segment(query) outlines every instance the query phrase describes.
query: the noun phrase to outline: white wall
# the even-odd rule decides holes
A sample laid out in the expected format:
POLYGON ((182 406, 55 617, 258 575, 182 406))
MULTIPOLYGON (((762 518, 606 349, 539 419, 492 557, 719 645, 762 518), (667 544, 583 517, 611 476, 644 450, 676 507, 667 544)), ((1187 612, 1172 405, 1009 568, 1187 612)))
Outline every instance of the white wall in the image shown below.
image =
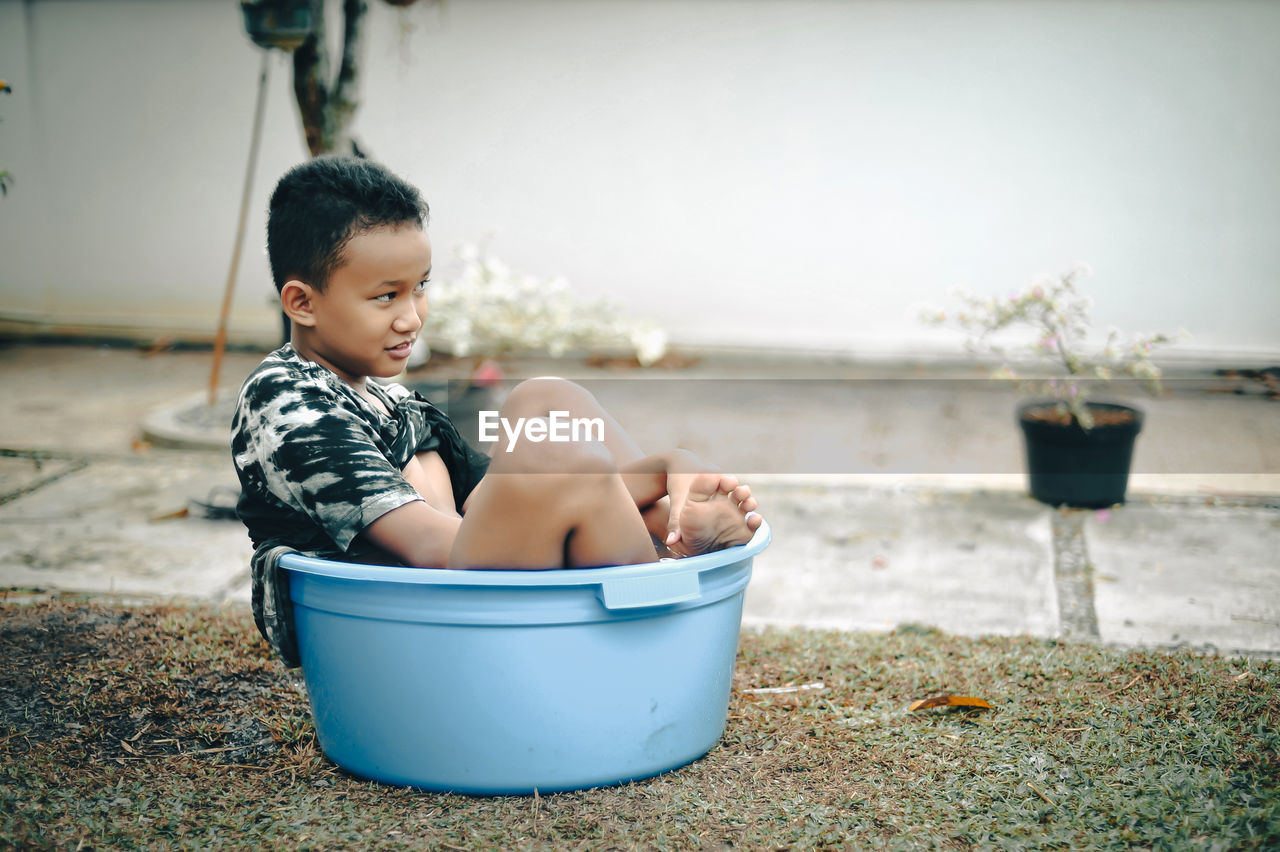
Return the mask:
MULTIPOLYGON (((3 308, 6 315, 47 317, 61 322, 213 330, 228 268, 248 147, 258 72, 258 52, 240 31, 238 5, 228 2, 90 2, 0 2, 0 64, 15 91, 0 102, 0 157, 15 175, 14 188, 0 204, 0 251, 3 255, 3 308), (8 63, 13 42, 26 43, 25 64, 8 63)), ((268 321, 269 278, 262 254, 265 203, 271 177, 302 157, 303 149, 288 93, 288 75, 278 59, 270 96, 265 145, 236 319, 268 321)))
MULTIPOLYGON (((432 206, 439 269, 448 274, 451 244, 484 239, 511 266, 537 274, 564 273, 583 294, 608 296, 667 325, 677 340, 895 353, 939 346, 943 338, 908 315, 913 304, 944 301, 953 284, 1000 293, 1081 259, 1093 265, 1097 321, 1133 329, 1189 328, 1196 337, 1191 349, 1225 357, 1280 358, 1280 32, 1280 4, 1256 0, 1112 0, 1108 3, 1025 0, 887 0, 880 2, 705 0, 450 0, 443 9, 396 11, 374 2, 358 135, 372 154, 423 187, 432 206)), ((0 65, 16 91, 0 103, 0 156, 19 182, 0 206, 3 314, 212 329, 226 273, 252 116, 258 54, 241 32, 233 0, 39 0, 28 5, 0 0, 0 65)), ((284 57, 276 57, 264 149, 232 328, 241 335, 273 335, 261 212, 275 176, 304 156, 284 57)))

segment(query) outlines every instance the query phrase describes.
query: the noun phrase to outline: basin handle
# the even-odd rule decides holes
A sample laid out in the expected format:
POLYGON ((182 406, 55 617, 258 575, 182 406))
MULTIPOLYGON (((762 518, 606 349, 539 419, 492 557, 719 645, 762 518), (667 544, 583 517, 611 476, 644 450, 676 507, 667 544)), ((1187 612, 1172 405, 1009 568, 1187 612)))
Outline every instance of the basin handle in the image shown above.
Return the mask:
POLYGON ((669 605, 696 599, 702 595, 698 571, 677 572, 608 579, 601 583, 599 597, 603 605, 610 610, 631 609, 669 605))

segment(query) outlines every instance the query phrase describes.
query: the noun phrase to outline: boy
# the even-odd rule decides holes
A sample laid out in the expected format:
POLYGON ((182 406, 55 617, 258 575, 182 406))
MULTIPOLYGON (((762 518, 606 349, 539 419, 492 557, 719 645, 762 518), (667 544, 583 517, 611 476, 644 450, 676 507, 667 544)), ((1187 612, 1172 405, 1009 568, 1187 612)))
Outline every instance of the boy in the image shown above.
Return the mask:
POLYGON ((259 579, 263 554, 289 549, 335 559, 426 567, 543 569, 643 563, 656 559, 655 540, 682 556, 746 542, 761 522, 749 487, 711 470, 685 450, 646 456, 583 387, 556 379, 531 379, 512 389, 498 417, 510 423, 563 417, 599 419, 604 425, 603 441, 519 441, 488 458, 469 448, 443 413, 399 385, 370 381, 399 375, 427 311, 425 288, 431 268, 431 244, 423 228, 428 210, 416 189, 366 159, 326 157, 295 167, 280 180, 269 203, 268 250, 273 276, 292 329, 292 341, 267 357, 243 384, 234 418, 232 450, 243 492, 237 509, 255 545, 255 580, 259 579))

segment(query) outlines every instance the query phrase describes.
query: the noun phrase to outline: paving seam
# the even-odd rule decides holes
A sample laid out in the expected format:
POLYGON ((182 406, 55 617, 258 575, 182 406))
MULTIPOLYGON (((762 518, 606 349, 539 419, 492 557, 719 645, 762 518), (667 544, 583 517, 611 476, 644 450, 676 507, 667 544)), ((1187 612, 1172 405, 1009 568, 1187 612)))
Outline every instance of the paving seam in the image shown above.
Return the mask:
POLYGON ((1094 597, 1094 568, 1088 556, 1084 525, 1088 512, 1064 509, 1050 512, 1054 561, 1054 580, 1057 593, 1060 635, 1063 639, 1097 642, 1101 639, 1099 630, 1094 597))
MULTIPOLYGON (((90 461, 83 459, 70 459, 71 465, 68 469, 54 473, 25 486, 0 495, 0 505, 5 505, 55 482, 82 471, 90 466, 90 461)), ((38 462, 49 457, 33 455, 27 456, 38 462)), ((19 457, 17 453, 12 455, 19 457)))

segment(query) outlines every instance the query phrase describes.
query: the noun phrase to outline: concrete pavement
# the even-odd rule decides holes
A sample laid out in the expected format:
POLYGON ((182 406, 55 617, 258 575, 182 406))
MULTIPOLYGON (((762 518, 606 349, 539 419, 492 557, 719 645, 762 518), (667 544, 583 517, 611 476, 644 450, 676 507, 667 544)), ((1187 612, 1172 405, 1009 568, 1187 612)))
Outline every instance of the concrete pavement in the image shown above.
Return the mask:
MULTIPOLYGON (((1146 404, 1148 426, 1139 442, 1129 504, 1106 512, 1054 511, 1025 497, 1012 391, 905 366, 712 359, 688 370, 609 373, 570 363, 521 363, 530 376, 555 372, 597 383, 593 390, 646 447, 687 446, 748 475, 774 530, 774 544, 757 559, 743 621, 872 631, 915 622, 962 634, 1034 634, 1133 645, 1177 645, 1280 657, 1280 405, 1257 394, 1223 393, 1210 377, 1187 376, 1169 397, 1146 404), (659 400, 637 391, 637 378, 649 381, 659 400), (733 400, 746 390, 751 403, 739 411, 733 400)), ((22 589, 247 601, 249 542, 238 522, 207 519, 191 503, 236 483, 225 449, 163 448, 143 438, 141 423, 206 387, 211 357, 202 352, 141 353, 129 348, 11 344, 0 349, 0 370, 7 400, 0 421, 0 586, 22 589)), ((261 356, 232 352, 223 367, 224 387, 233 389, 261 356)), ((445 366, 409 378, 458 378, 461 368, 445 366)))

